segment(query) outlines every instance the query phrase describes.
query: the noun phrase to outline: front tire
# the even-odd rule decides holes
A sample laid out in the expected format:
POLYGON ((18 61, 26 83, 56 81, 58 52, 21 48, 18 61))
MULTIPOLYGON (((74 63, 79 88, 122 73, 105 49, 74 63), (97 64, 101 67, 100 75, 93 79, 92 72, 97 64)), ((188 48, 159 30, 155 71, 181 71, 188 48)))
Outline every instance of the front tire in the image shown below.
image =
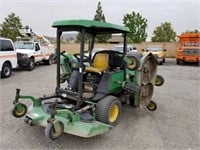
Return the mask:
POLYGON ((52 56, 51 56, 46 60, 44 60, 44 63, 47 65, 51 65, 52 63, 52 56))
POLYGON ((51 65, 52 63, 50 58, 47 60, 45 60, 45 64, 47 65, 51 65))
POLYGON ((6 78, 10 77, 10 76, 12 72, 12 68, 10 64, 9 63, 5 63, 2 68, 1 74, 1 78, 6 78))
POLYGON ((34 70, 35 66, 35 62, 33 58, 30 58, 29 64, 28 67, 29 72, 30 71, 34 70))
POLYGON ((97 120, 104 123, 111 125, 113 125, 113 126, 117 124, 118 123, 121 112, 121 104, 118 98, 114 96, 107 96, 105 97, 97 103, 96 108, 97 120))

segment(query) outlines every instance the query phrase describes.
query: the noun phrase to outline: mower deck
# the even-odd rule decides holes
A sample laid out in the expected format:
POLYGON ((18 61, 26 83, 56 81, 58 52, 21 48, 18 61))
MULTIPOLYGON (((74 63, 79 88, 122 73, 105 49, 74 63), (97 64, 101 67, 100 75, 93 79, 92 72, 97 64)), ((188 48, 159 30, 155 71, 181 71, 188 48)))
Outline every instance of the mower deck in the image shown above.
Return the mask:
MULTIPOLYGON (((112 128, 112 126, 99 122, 94 119, 91 121, 87 123, 80 120, 79 114, 73 114, 75 115, 71 117, 75 119, 68 119, 67 114, 65 114, 65 110, 64 109, 62 110, 57 110, 58 112, 61 111, 63 111, 63 115, 62 113, 59 115, 55 115, 55 119, 62 122, 64 126, 64 130, 63 132, 78 136, 87 138, 90 137, 97 135, 102 134, 106 132, 110 129, 112 128)), ((48 119, 49 119, 51 115, 45 112, 44 111, 41 106, 38 106, 30 108, 25 117, 25 120, 27 119, 31 119, 32 121, 33 122, 29 123, 31 125, 37 125, 41 126, 46 127, 48 123, 48 119)), ((28 121, 25 121, 26 122, 28 123, 28 121)))

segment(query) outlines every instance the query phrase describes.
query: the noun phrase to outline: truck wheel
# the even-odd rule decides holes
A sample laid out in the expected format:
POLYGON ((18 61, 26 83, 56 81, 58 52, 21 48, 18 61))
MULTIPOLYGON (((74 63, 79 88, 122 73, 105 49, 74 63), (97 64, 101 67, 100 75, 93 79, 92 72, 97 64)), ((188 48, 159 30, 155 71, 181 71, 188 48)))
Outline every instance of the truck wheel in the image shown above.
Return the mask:
POLYGON ((97 103, 96 108, 97 120, 104 123, 111 125, 116 125, 118 123, 119 117, 121 113, 121 104, 118 98, 114 96, 107 96, 105 97, 97 103))
POLYGON ((56 64, 57 60, 57 58, 56 54, 52 54, 51 59, 52 64, 56 64))
POLYGON ((1 74, 1 78, 6 78, 10 77, 11 73, 12 73, 12 69, 10 64, 8 63, 4 63, 4 64, 2 68, 1 74))
POLYGON ((178 60, 176 60, 176 64, 179 65, 180 65, 180 61, 178 60))
POLYGON ((49 57, 46 61, 45 59, 44 62, 46 65, 51 65, 52 63, 52 55, 50 56, 49 57))
POLYGON ((166 62, 164 57, 163 62, 164 64, 166 62))
POLYGON ((180 60, 180 65, 184 65, 186 63, 182 60, 180 60))
POLYGON ((159 64, 159 65, 163 65, 163 61, 162 60, 159 64))
POLYGON ((164 84, 164 78, 160 75, 156 75, 155 85, 158 86, 160 86, 164 84))
POLYGON ((47 59, 49 60, 45 60, 45 64, 47 65, 51 65, 52 63, 51 58, 47 59))
POLYGON ((45 130, 45 135, 48 139, 49 138, 53 140, 55 140, 59 138, 60 138, 64 130, 64 126, 62 122, 60 121, 58 121, 58 131, 56 132, 55 128, 53 124, 54 123, 49 122, 46 127, 45 130))
POLYGON ((33 58, 31 58, 29 62, 28 69, 30 71, 32 71, 35 67, 35 62, 33 58))

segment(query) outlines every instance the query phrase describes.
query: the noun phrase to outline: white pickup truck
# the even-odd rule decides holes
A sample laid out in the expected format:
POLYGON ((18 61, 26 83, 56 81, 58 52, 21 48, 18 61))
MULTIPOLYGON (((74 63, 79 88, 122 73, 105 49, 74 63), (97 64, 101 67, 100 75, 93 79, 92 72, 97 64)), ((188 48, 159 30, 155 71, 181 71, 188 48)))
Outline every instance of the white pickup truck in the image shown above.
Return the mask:
POLYGON ((41 46, 40 43, 31 41, 18 41, 14 43, 16 44, 15 45, 17 53, 18 63, 19 67, 27 67, 28 70, 31 71, 35 68, 35 64, 40 62, 44 62, 45 64, 50 65, 51 63, 51 57, 54 52, 54 48, 52 44, 47 45, 45 46, 41 46))
POLYGON ((17 56, 15 48, 13 43, 11 39, 5 38, 0 37, 0 74, 1 78, 6 78, 10 77, 10 76, 12 73, 12 69, 17 67, 17 56))

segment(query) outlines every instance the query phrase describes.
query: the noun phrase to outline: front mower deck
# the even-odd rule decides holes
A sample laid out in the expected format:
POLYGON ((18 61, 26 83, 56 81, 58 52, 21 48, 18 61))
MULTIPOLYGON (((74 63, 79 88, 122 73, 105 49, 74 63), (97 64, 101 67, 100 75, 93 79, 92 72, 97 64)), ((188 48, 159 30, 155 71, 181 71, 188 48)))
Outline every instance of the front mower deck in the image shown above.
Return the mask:
MULTIPOLYGON (((59 115, 55 115, 55 119, 62 122, 64 126, 64 132, 82 137, 91 137, 97 135, 102 134, 106 132, 110 129, 112 128, 112 126, 102 123, 93 119, 92 121, 87 123, 80 120, 80 114, 74 113, 71 112, 72 118, 72 119, 69 118, 66 110, 57 110, 57 114, 59 115)), ((52 116, 44 111, 41 106, 37 106, 35 107, 30 108, 25 117, 30 119, 32 120, 32 124, 30 125, 37 125, 41 126, 46 127, 49 119, 52 116)))

